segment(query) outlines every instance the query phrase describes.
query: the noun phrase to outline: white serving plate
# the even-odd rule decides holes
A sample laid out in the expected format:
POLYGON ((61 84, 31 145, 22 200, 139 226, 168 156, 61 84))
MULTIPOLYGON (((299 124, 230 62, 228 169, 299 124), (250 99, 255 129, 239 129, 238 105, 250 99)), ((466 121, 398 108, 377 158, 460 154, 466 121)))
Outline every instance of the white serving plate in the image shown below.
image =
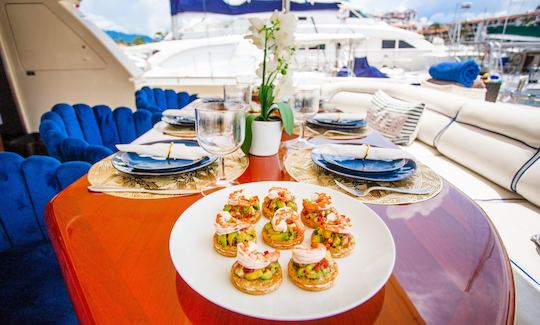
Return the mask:
MULTIPOLYGON (((255 182, 227 188, 213 193, 201 199, 186 209, 174 225, 170 239, 170 252, 173 263, 178 273, 191 288, 210 301, 229 310, 253 317, 274 320, 311 320, 335 315, 351 309, 365 302, 380 290, 389 278, 393 269, 395 260, 395 248, 392 236, 386 225, 370 208, 351 197, 338 191, 314 185, 294 182, 255 182), (291 257, 291 250, 282 250, 279 261, 283 272, 283 282, 277 290, 267 295, 255 296, 242 293, 233 286, 230 279, 230 269, 235 259, 219 255, 213 248, 214 222, 216 214, 222 209, 230 193, 235 190, 243 188, 248 196, 258 195, 261 204, 269 188, 275 186, 287 187, 295 196, 300 210, 303 198, 309 198, 314 192, 324 192, 332 196, 334 205, 338 211, 349 216, 353 225, 351 231, 356 240, 356 247, 349 257, 335 259, 340 271, 336 285, 326 291, 312 292, 303 290, 295 286, 289 279, 287 273, 287 264, 291 257)), ((262 241, 261 229, 268 220, 263 216, 256 225, 257 233, 257 242, 261 250, 274 250, 262 241)), ((306 228, 304 243, 309 243, 312 229, 306 228)))

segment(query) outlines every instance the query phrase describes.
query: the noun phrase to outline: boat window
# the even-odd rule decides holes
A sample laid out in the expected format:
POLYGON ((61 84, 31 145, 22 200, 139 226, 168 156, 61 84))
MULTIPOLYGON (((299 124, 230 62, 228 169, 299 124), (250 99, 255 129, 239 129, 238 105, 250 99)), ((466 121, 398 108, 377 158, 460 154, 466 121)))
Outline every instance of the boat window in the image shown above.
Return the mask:
POLYGON ((400 40, 399 43, 399 48, 414 48, 414 46, 405 41, 400 40))
POLYGON ((385 49, 394 49, 395 47, 395 40, 382 40, 382 48, 385 49))

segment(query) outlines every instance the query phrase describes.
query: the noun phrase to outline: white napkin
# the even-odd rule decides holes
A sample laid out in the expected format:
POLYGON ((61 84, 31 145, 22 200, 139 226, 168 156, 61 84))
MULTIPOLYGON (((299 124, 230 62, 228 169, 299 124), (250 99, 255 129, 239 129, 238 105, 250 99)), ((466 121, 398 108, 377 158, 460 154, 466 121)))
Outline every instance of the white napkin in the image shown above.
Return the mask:
POLYGON ((414 159, 409 153, 399 149, 383 148, 374 147, 370 146, 366 156, 367 145, 355 145, 333 144, 327 144, 316 147, 313 152, 324 155, 331 155, 350 158, 359 159, 381 160, 414 159))
MULTIPOLYGON (((116 145, 116 147, 119 151, 126 152, 130 152, 138 154, 141 156, 149 156, 155 159, 161 160, 162 159, 166 159, 170 147, 170 143, 157 143, 155 144, 147 145, 125 144, 116 145)), ((200 147, 190 147, 180 143, 173 143, 169 157, 173 159, 199 160, 209 155, 200 147)))
POLYGON ((199 100, 195 100, 184 107, 180 109, 168 109, 163 111, 162 114, 164 116, 174 117, 195 118, 195 107, 199 100))
POLYGON ((335 121, 344 120, 351 120, 356 121, 365 119, 365 114, 351 113, 319 113, 315 115, 315 119, 326 119, 335 121))

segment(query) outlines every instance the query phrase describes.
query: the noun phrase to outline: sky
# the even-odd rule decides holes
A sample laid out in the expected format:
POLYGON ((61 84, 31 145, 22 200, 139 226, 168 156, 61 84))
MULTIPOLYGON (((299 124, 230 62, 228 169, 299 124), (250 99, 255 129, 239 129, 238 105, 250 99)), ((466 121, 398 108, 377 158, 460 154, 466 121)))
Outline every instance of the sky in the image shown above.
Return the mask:
MULTIPOLYGON (((122 32, 143 34, 153 36, 157 31, 166 32, 170 27, 170 9, 168 0, 82 0, 80 10, 99 27, 106 30, 113 30, 122 32)), ((372 13, 380 13, 391 10, 415 9, 417 13, 417 19, 424 23, 438 22, 443 23, 453 21, 456 4, 464 1, 448 0, 351 0, 351 2, 363 6, 365 12, 372 13)), ((499 16, 505 15, 508 7, 511 14, 524 12, 535 8, 540 4, 540 0, 474 0, 466 2, 472 3, 472 8, 461 13, 460 20, 499 16)))

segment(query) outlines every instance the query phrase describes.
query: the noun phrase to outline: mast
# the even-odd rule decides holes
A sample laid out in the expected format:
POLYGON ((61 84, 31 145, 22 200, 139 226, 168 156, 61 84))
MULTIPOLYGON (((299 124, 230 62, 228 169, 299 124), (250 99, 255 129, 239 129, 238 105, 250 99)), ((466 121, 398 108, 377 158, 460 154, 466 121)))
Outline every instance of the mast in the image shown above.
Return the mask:
POLYGON ((282 0, 282 8, 283 12, 288 13, 286 12, 290 12, 290 0, 282 0))

